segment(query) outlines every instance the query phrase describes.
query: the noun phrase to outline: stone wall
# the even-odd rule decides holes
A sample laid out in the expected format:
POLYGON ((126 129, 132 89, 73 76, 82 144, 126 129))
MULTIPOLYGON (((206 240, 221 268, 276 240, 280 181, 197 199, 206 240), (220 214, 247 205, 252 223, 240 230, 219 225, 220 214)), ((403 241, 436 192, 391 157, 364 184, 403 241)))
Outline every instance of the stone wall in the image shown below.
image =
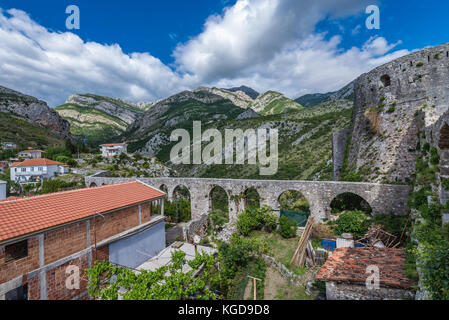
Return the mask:
POLYGON ((449 111, 449 44, 439 46, 422 50, 395 60, 360 76, 355 82, 355 92, 353 116, 353 124, 348 161, 351 170, 360 170, 363 174, 365 181, 376 182, 405 182, 415 171, 415 164, 416 148, 420 129, 424 128, 431 144, 438 138, 432 131, 440 118, 449 111))
POLYGON ((344 159, 346 147, 348 139, 348 135, 350 134, 350 129, 344 129, 332 134, 332 148, 333 156, 332 154, 333 168, 333 176, 334 182, 338 180, 340 175, 344 159))
POLYGON ((207 236, 208 218, 207 214, 203 214, 197 219, 193 220, 186 224, 183 228, 183 240, 189 243, 194 244, 194 236, 197 235, 202 239, 207 236))
POLYGON ((362 285, 353 284, 347 283, 340 283, 329 281, 331 282, 326 282, 326 296, 327 300, 410 300, 414 299, 414 295, 413 291, 409 290, 394 288, 380 287, 379 289, 369 290, 366 286, 362 285))

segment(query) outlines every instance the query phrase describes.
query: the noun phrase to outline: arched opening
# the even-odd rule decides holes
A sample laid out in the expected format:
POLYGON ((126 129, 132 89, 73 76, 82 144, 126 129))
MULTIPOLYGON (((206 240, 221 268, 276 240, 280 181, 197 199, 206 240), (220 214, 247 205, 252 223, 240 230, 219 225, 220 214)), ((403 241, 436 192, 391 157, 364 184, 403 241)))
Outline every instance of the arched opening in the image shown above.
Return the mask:
POLYGON ((387 87, 391 85, 391 79, 389 75, 386 74, 382 76, 381 77, 380 79, 384 87, 387 87))
POLYGON ((306 198, 305 198, 301 192, 294 190, 290 190, 283 192, 279 197, 278 202, 279 200, 280 209, 283 210, 287 211, 306 212, 310 212, 310 209, 309 204, 306 198))
POLYGON ((441 129, 440 130, 440 135, 438 145, 441 150, 444 150, 449 149, 449 125, 445 123, 441 129))
POLYGON ((209 196, 209 201, 211 211, 212 210, 220 210, 224 212, 228 212, 229 209, 228 204, 228 195, 225 190, 221 187, 220 186, 216 186, 211 189, 209 196))
POLYGON ((91 187, 97 187, 97 184, 94 182, 93 182, 88 186, 91 187))
POLYGON ((280 213, 281 217, 284 216, 288 219, 297 223, 297 226, 304 227, 310 214, 310 209, 309 204, 307 200, 301 192, 294 190, 286 190, 279 196, 278 200, 280 208, 280 213))
POLYGON ((229 206, 228 202, 229 200, 227 192, 220 186, 216 186, 212 188, 209 194, 209 209, 210 207, 209 216, 209 220, 211 224, 214 231, 220 231, 222 228, 222 226, 229 222, 229 206))
POLYGON ((246 189, 244 193, 244 208, 247 209, 256 208, 260 208, 260 196, 256 189, 252 187, 247 189, 246 189))
POLYGON ((364 199, 358 195, 350 192, 346 192, 338 195, 334 198, 330 204, 331 211, 334 215, 345 211, 352 211, 359 210, 364 212, 367 214, 372 214, 372 209, 368 202, 364 199))
POLYGON ((173 192, 173 201, 166 201, 167 205, 166 206, 165 215, 170 218, 170 221, 175 223, 182 222, 187 222, 191 220, 191 200, 190 193, 187 187, 180 185, 175 188, 173 192))
POLYGON ((162 184, 159 188, 159 190, 160 190, 166 193, 167 194, 166 198, 168 195, 168 189, 166 185, 162 184))

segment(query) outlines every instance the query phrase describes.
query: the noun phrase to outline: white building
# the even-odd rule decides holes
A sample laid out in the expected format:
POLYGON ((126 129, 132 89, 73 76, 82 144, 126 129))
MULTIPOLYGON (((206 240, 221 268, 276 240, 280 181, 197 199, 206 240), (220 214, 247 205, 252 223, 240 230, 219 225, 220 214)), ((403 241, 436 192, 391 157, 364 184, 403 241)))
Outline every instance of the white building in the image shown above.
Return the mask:
POLYGON ((119 155, 122 153, 127 153, 127 144, 125 143, 115 143, 111 144, 105 144, 101 145, 101 150, 103 158, 104 157, 111 157, 119 155))
POLYGON ((29 150, 20 151, 18 154, 19 157, 27 158, 36 159, 42 158, 42 154, 45 152, 41 150, 27 149, 29 150))
POLYGON ((47 159, 42 158, 40 159, 29 159, 22 162, 15 163, 10 166, 10 180, 21 183, 31 183, 39 181, 42 179, 49 179, 67 172, 69 168, 64 164, 62 163, 47 159))
POLYGON ((4 200, 5 198, 6 200, 6 191, 7 183, 5 181, 1 181, 0 179, 0 201, 4 200))
POLYGON ((17 145, 15 143, 11 142, 2 142, 2 148, 5 149, 17 149, 17 145))

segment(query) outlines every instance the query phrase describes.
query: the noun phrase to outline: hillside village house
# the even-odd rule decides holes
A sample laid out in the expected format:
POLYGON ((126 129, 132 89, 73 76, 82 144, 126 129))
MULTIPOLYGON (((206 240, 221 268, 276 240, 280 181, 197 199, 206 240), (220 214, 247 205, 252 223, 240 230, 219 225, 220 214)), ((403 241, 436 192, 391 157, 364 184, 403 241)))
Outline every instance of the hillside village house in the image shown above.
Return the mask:
POLYGON ((27 149, 29 150, 20 151, 18 154, 19 157, 26 158, 37 159, 42 158, 42 154, 45 152, 41 150, 27 149))
POLYGON ((69 168, 68 166, 60 162, 55 161, 43 158, 39 159, 29 159, 22 162, 18 162, 11 164, 10 169, 10 180, 21 183, 32 183, 42 179, 50 179, 54 177, 68 172, 69 168))
POLYGON ((17 145, 15 143, 11 142, 2 142, 2 149, 17 149, 17 145))
POLYGON ((104 157, 111 157, 119 155, 122 153, 127 153, 127 144, 125 143, 114 143, 110 144, 105 144, 101 145, 101 150, 103 158, 104 157))
POLYGON ((376 248, 368 247, 358 248, 348 247, 336 249, 323 265, 316 276, 317 280, 324 281, 326 285, 326 296, 327 300, 382 300, 386 299, 393 300, 414 299, 413 284, 405 274, 406 254, 403 249, 395 248, 376 248), (370 284, 374 283, 375 270, 378 270, 378 288, 367 286, 367 280, 370 284))
POLYGON ((151 213, 151 202, 158 202, 162 205, 166 194, 139 181, 123 183, 61 192, 0 202, 0 300, 28 299, 33 300, 57 300, 90 299, 86 290, 87 282, 85 269, 91 267, 96 260, 105 260, 131 268, 136 268, 150 258, 155 256, 165 248, 165 225, 162 208, 160 214, 151 213))

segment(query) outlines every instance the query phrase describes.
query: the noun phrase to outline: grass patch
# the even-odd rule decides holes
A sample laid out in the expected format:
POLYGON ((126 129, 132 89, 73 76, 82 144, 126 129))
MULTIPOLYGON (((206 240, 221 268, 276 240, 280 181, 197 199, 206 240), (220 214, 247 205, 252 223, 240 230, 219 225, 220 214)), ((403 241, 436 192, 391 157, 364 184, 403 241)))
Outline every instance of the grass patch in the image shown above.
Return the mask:
POLYGON ((289 238, 291 239, 285 239, 279 234, 274 232, 272 233, 268 233, 261 231, 253 231, 250 235, 250 237, 262 239, 266 241, 268 246, 268 255, 270 255, 283 264, 291 271, 298 275, 303 275, 306 271, 306 267, 301 267, 295 266, 290 264, 290 261, 297 247, 299 241, 299 237, 289 238))

